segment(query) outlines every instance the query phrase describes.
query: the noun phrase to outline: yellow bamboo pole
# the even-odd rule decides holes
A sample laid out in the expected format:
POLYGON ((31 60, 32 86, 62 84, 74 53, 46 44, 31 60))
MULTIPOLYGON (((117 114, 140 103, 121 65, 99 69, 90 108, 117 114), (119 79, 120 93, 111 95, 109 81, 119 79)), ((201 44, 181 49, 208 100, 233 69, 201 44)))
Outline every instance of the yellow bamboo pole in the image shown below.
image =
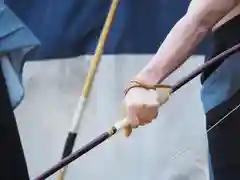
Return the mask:
MULTIPOLYGON (((89 94, 94 80, 94 76, 96 72, 98 66, 103 52, 105 43, 111 27, 116 10, 119 3, 119 0, 113 0, 102 31, 96 48, 95 53, 92 59, 89 72, 88 73, 78 104, 74 114, 72 123, 72 127, 68 135, 65 145, 63 156, 62 158, 64 158, 72 153, 72 151, 80 124, 81 122, 81 118, 85 103, 87 99, 89 94)), ((64 179, 64 175, 67 167, 65 167, 59 172, 58 176, 58 180, 62 180, 64 179)))

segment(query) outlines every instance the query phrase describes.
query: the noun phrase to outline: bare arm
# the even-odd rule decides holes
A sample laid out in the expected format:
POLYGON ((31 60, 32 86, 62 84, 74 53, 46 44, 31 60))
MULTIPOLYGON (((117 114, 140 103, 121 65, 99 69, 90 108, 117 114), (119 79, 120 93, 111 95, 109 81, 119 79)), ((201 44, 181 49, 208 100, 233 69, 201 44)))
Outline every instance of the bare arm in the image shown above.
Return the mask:
POLYGON ((238 4, 239 4, 240 0, 193 0, 190 4, 187 13, 177 22, 168 35, 152 59, 142 70, 136 77, 136 79, 142 82, 147 83, 156 83, 163 80, 170 74, 184 63, 197 47, 200 43, 212 29, 216 23, 222 19, 226 15, 238 4))

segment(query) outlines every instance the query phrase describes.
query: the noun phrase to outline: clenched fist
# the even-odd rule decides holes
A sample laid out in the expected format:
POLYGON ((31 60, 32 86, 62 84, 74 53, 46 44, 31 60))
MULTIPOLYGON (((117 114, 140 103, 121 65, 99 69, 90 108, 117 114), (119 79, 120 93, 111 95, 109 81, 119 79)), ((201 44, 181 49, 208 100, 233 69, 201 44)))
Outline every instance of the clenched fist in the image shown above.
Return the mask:
POLYGON ((125 118, 129 121, 129 126, 125 127, 125 135, 128 136, 132 133, 132 128, 136 128, 139 126, 143 126, 152 122, 152 120, 156 119, 158 115, 158 110, 160 106, 166 102, 169 98, 171 92, 171 88, 163 85, 163 86, 155 89, 155 88, 148 87, 148 85, 144 85, 139 83, 135 83, 135 85, 129 87, 132 87, 128 89, 127 89, 123 103, 124 107, 125 118))

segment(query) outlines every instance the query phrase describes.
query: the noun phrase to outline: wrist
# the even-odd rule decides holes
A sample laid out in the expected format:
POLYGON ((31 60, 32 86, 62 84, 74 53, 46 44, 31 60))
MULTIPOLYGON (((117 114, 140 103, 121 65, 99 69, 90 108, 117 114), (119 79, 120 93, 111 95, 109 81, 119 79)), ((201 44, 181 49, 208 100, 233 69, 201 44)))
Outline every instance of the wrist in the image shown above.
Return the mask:
POLYGON ((142 83, 147 84, 154 84, 158 83, 159 79, 153 72, 147 72, 143 71, 139 73, 134 77, 134 81, 135 80, 142 83))
POLYGON ((163 81, 164 77, 163 74, 164 76, 163 70, 162 72, 159 68, 158 70, 156 65, 152 65, 150 64, 148 65, 141 71, 136 75, 134 79, 140 82, 147 84, 156 84, 162 81, 163 81))

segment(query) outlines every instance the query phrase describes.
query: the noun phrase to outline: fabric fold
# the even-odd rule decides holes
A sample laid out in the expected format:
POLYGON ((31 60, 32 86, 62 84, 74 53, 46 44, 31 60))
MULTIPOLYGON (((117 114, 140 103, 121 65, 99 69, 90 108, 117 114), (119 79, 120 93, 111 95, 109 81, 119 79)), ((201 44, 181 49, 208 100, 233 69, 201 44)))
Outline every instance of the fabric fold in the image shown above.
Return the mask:
POLYGON ((39 40, 35 36, 17 16, 0 0, 0 58, 1 66, 6 82, 11 102, 13 108, 17 107, 21 101, 24 95, 24 88, 22 82, 22 72, 24 64, 27 60, 27 54, 36 52, 40 44, 39 40))

